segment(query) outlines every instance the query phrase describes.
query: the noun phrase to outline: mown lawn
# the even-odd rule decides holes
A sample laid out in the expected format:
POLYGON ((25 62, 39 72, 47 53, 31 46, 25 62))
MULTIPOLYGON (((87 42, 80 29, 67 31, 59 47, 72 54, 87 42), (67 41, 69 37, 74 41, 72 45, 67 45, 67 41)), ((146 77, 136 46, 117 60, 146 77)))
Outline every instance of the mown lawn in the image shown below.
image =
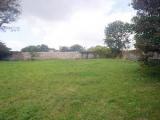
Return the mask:
POLYGON ((0 120, 160 120, 160 78, 155 76, 148 76, 142 74, 139 68, 138 63, 134 62, 127 61, 121 60, 51 60, 47 61, 38 61, 0 62, 0 120))

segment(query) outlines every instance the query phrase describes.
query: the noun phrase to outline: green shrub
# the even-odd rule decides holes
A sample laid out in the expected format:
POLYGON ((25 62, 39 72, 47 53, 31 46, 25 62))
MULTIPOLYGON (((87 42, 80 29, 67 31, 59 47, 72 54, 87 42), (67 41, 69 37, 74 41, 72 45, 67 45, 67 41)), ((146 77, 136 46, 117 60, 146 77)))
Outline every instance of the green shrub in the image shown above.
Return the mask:
POLYGON ((159 76, 160 78, 160 64, 154 63, 155 61, 154 59, 153 62, 147 62, 147 64, 143 62, 140 63, 141 67, 142 74, 143 72, 145 75, 154 76, 154 77, 159 76))
POLYGON ((95 46, 97 47, 92 47, 87 50, 93 52, 96 54, 101 58, 107 58, 111 57, 111 50, 108 48, 104 46, 95 46))
POLYGON ((2 60, 9 56, 10 54, 10 48, 7 47, 4 43, 0 42, 0 60, 2 60))

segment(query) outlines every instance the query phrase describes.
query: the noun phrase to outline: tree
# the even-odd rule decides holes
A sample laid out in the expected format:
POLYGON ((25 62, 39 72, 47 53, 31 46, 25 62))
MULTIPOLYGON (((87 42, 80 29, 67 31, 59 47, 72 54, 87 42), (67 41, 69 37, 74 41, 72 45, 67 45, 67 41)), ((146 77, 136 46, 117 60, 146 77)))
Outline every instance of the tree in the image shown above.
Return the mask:
POLYGON ((7 47, 4 43, 0 42, 0 60, 1 60, 9 56, 10 54, 10 48, 7 47))
POLYGON ((97 45, 99 46, 92 47, 87 50, 95 53, 98 55, 99 55, 100 59, 101 58, 111 57, 111 50, 108 48, 104 46, 101 46, 97 45))
POLYGON ((24 52, 48 52, 49 50, 48 46, 43 44, 41 45, 34 46, 32 45, 33 46, 28 46, 22 49, 21 51, 24 52))
POLYGON ((38 45, 37 47, 38 51, 43 52, 48 52, 49 51, 49 47, 47 45, 41 44, 43 45, 38 45))
POLYGON ((22 52, 39 52, 39 51, 36 46, 28 46, 26 47, 21 49, 22 52))
POLYGON ((107 45, 111 50, 114 55, 115 53, 115 56, 120 55, 122 50, 127 48, 130 46, 128 46, 130 42, 130 39, 129 39, 131 32, 131 25, 127 23, 123 23, 122 21, 116 21, 114 22, 109 24, 105 29, 105 42, 107 45))
POLYGON ((70 51, 75 51, 80 52, 85 51, 84 47, 80 46, 82 45, 74 44, 76 45, 72 45, 70 48, 70 51))
POLYGON ((20 13, 20 6, 19 2, 21 1, 18 0, 0 0, 0 29, 4 30, 8 28, 10 28, 5 25, 8 24, 11 22, 15 21, 19 15, 20 13))
POLYGON ((49 48, 49 51, 51 52, 55 52, 58 51, 54 48, 49 48))
POLYGON ((132 5, 135 10, 137 10, 137 15, 153 16, 160 16, 160 7, 159 9, 160 5, 160 1, 158 0, 132 0, 132 5))
MULTIPOLYGON (((151 60, 150 57, 153 57, 153 52, 155 52, 160 53, 160 1, 158 0, 133 0, 132 5, 135 10, 137 10, 137 17, 136 15, 133 19, 134 25, 135 37, 136 43, 136 47, 142 51, 143 53, 142 60, 143 60, 145 64, 149 65, 151 60)), ((151 59, 157 62, 156 63, 159 63, 156 59, 151 59)))
POLYGON ((66 46, 63 46, 58 49, 62 52, 69 52, 70 50, 70 48, 66 46))

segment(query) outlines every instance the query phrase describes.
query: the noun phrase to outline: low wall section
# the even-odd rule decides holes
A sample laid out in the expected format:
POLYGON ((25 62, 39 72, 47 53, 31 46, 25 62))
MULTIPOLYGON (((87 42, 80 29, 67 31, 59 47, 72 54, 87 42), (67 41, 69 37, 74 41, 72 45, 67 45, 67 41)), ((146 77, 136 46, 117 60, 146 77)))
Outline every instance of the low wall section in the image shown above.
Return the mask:
POLYGON ((47 59, 81 59, 81 55, 82 57, 81 53, 77 52, 32 52, 34 53, 26 52, 13 52, 10 58, 8 59, 13 60, 27 60, 36 59, 40 60, 47 59))
POLYGON ((77 52, 38 52, 40 53, 35 53, 35 57, 34 55, 35 59, 81 59, 81 53, 77 52))
POLYGON ((124 51, 123 50, 122 55, 124 59, 136 61, 140 59, 141 53, 140 51, 136 50, 131 50, 127 51, 124 51))
MULTIPOLYGON (((94 53, 90 52, 81 52, 83 53, 77 52, 32 52, 34 53, 26 52, 12 52, 12 54, 10 58, 8 59, 11 60, 28 60, 35 59, 39 60, 52 59, 90 59, 99 58, 99 56, 94 53)), ((139 52, 135 50, 131 51, 124 51, 123 50, 122 55, 124 59, 133 60, 139 60, 140 58, 140 52, 139 52)))

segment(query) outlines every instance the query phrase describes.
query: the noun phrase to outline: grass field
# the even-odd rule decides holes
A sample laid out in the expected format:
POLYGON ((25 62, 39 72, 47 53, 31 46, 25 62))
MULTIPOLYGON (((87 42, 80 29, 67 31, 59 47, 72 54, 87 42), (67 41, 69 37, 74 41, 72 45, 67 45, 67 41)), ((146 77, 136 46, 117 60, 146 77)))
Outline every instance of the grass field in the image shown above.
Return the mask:
POLYGON ((132 62, 121 60, 105 60, 60 60, 38 61, 0 62, 0 120, 160 120, 160 78, 155 76, 150 77, 146 75, 141 74, 138 64, 136 62, 132 62))

